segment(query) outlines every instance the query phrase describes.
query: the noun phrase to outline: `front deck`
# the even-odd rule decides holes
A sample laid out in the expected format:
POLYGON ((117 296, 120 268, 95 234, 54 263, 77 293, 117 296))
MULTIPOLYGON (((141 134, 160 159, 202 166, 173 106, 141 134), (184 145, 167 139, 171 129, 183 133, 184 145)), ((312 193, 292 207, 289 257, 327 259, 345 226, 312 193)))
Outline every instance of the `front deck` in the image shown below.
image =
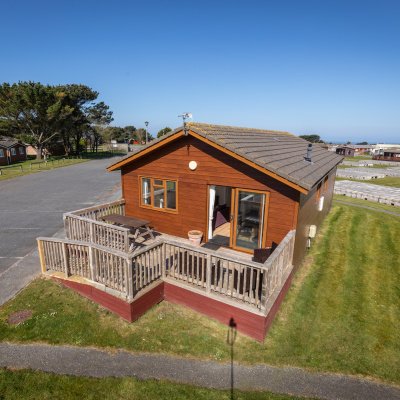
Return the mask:
POLYGON ((155 239, 142 238, 137 241, 133 252, 129 252, 130 244, 129 229, 100 222, 99 217, 112 213, 125 214, 124 200, 64 214, 64 220, 67 239, 37 238, 43 273, 62 281, 67 286, 90 298, 129 321, 135 320, 155 304, 164 300, 184 305, 228 325, 231 318, 235 320, 238 330, 258 340, 262 341, 291 282, 295 230, 291 231, 279 245, 264 264, 254 262, 251 255, 224 248, 214 249, 190 246, 189 240, 157 232, 155 239))

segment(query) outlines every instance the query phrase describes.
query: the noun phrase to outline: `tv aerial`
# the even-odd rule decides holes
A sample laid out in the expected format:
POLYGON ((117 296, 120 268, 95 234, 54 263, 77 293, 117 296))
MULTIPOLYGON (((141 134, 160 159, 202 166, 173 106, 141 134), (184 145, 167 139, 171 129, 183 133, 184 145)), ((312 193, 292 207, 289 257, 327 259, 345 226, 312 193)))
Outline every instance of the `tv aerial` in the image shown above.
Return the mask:
POLYGON ((188 118, 192 119, 192 113, 190 113, 186 112, 186 113, 181 114, 183 115, 178 115, 178 117, 182 117, 183 121, 184 133, 185 136, 187 136, 187 132, 185 119, 186 120, 188 118))

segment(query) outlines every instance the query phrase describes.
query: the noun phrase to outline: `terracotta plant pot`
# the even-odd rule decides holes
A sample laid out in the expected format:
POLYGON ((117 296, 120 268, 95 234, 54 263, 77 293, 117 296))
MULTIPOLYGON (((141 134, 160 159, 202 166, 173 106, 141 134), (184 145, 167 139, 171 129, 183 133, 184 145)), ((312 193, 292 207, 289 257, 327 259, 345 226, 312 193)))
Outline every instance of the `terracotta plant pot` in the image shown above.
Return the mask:
POLYGON ((203 234, 203 232, 198 230, 192 230, 188 232, 189 241, 192 246, 198 246, 200 245, 203 234))

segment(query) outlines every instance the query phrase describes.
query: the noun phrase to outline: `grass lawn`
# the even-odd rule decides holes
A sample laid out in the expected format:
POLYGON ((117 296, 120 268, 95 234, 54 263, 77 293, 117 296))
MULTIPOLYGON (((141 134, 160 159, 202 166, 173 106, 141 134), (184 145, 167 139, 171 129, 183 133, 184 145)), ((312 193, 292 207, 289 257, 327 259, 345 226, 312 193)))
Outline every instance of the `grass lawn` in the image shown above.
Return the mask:
POLYGON ((381 178, 370 180, 359 180, 347 178, 343 178, 337 177, 336 178, 337 181, 344 180, 355 181, 353 182, 370 183, 376 185, 393 187, 396 188, 400 188, 400 178, 396 177, 386 176, 385 178, 381 178))
MULTIPOLYGON (((400 242, 397 237, 400 230, 400 217, 348 205, 334 203, 298 272, 263 345, 239 333, 234 348, 234 361, 243 364, 263 363, 280 366, 290 365, 314 371, 340 373, 368 377, 380 381, 400 384, 400 369, 395 367, 400 361, 400 242)), ((154 307, 137 321, 130 324, 74 292, 50 280, 37 279, 14 299, 0 308, 0 341, 27 343, 69 344, 74 346, 124 349, 134 352, 162 353, 174 356, 224 362, 230 361, 230 349, 226 342, 227 327, 183 307, 164 302, 154 307), (12 312, 27 309, 34 311, 31 318, 17 326, 8 324, 6 320, 12 312)))
POLYGON ((400 213, 400 207, 398 206, 394 206, 382 203, 379 203, 371 201, 360 199, 352 198, 347 196, 335 194, 333 196, 334 201, 335 200, 342 201, 353 204, 365 206, 380 210, 389 211, 393 212, 400 213))
MULTIPOLYGON (((108 152, 101 152, 97 153, 83 153, 79 159, 75 156, 63 160, 64 156, 52 156, 47 160, 51 162, 49 162, 46 167, 43 159, 40 164, 33 164, 31 170, 31 163, 37 163, 36 156, 29 155, 27 160, 13 163, 9 166, 16 166, 16 168, 8 168, 2 170, 2 175, 0 175, 0 181, 11 179, 17 177, 52 169, 89 161, 95 159, 105 158, 113 155, 112 153, 108 152), (19 166, 22 166, 23 171, 20 170, 19 166)), ((125 153, 115 154, 114 155, 121 155, 125 153)))
MULTIPOLYGON (((159 399, 185 400, 190 399, 231 399, 231 392, 202 388, 170 382, 165 380, 161 381, 152 380, 140 381, 132 377, 120 379, 112 378, 105 378, 99 379, 83 377, 61 376, 53 374, 27 370, 13 371, 0 368, 0 399, 36 399, 40 400, 51 399, 136 399, 144 400, 159 399)), ((292 396, 253 391, 246 392, 234 390, 234 398, 238 400, 249 400, 253 399, 268 400, 292 400, 307 399, 292 396)))
POLYGON ((353 161, 358 162, 356 161, 372 160, 372 156, 370 155, 367 155, 363 156, 347 157, 344 158, 344 161, 353 161))

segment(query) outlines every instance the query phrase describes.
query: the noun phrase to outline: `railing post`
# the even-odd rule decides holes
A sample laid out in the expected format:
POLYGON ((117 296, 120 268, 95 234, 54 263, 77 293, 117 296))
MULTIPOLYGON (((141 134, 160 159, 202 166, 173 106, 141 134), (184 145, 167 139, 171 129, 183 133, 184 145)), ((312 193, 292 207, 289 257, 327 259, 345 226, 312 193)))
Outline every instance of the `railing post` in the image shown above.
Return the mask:
POLYGON ((41 266, 41 272, 44 273, 47 271, 45 263, 45 260, 43 246, 43 242, 39 239, 37 239, 38 245, 39 254, 41 266))
POLYGON ((166 278, 166 244, 164 241, 161 248, 160 247, 161 257, 160 255, 161 263, 161 274, 163 279, 166 278))
POLYGON ((89 224, 89 241, 92 243, 96 243, 94 239, 94 229, 93 222, 90 221, 89 224))
POLYGON ((67 239, 71 240, 69 229, 69 223, 68 216, 64 215, 63 214, 64 228, 66 235, 67 239))
POLYGON ((89 265, 91 276, 91 280, 96 282, 97 281, 96 270, 96 266, 94 260, 94 253, 93 255, 94 250, 92 246, 89 245, 88 247, 89 257, 89 265))
POLYGON ((207 254, 206 259, 206 292, 208 295, 211 291, 211 273, 212 269, 211 260, 211 255, 209 254, 207 254))
POLYGON ((130 257, 126 259, 126 275, 127 279, 126 284, 126 289, 127 301, 130 302, 133 300, 133 291, 134 293, 133 284, 133 266, 132 257, 130 257))
POLYGON ((69 274, 69 262, 68 253, 67 244, 65 243, 63 243, 63 255, 64 261, 65 277, 68 278, 69 274))
POLYGON ((129 251, 130 246, 129 243, 129 233, 127 232, 125 232, 124 235, 125 248, 124 250, 127 254, 129 251))
POLYGON ((261 312, 265 313, 266 304, 268 297, 267 284, 267 280, 268 272, 265 268, 262 272, 263 274, 262 280, 261 297, 261 312))

